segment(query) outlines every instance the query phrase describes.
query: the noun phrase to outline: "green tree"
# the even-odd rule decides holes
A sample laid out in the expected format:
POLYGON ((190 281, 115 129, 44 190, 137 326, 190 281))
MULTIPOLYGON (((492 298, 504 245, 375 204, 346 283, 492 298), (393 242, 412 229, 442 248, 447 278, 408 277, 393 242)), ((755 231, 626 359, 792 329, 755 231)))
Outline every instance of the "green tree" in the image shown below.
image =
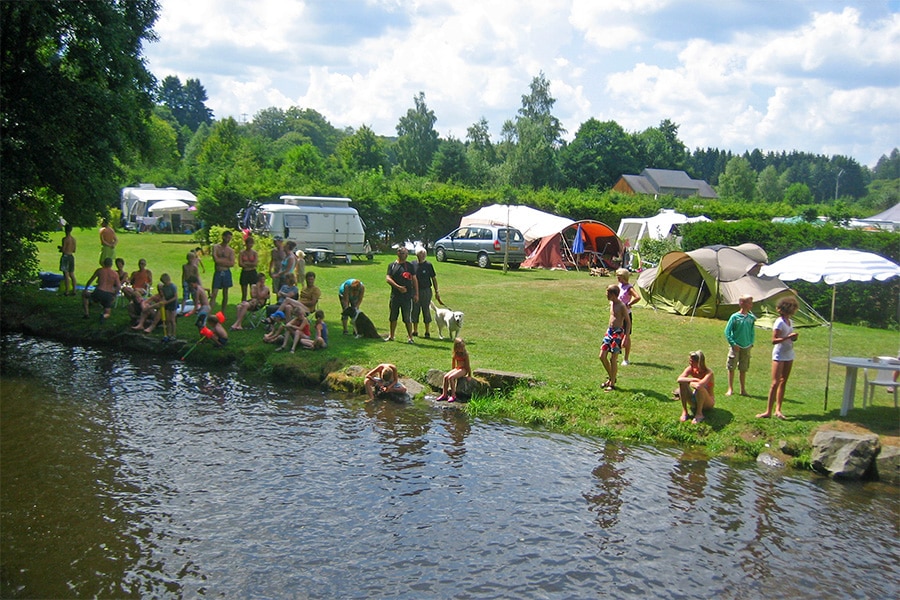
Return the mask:
POLYGON ((442 141, 437 152, 434 157, 429 173, 432 178, 441 182, 467 183, 470 179, 470 169, 465 146, 461 141, 451 137, 447 141, 442 141))
POLYGON ((678 125, 668 119, 663 119, 657 128, 649 128, 637 135, 636 141, 638 161, 641 167, 646 167, 675 170, 684 170, 687 156, 685 146, 678 137, 678 125))
POLYGON ((439 144, 438 135, 434 128, 436 121, 435 113, 426 106, 424 92, 420 92, 414 98, 415 106, 407 111, 406 115, 401 117, 396 128, 399 137, 397 141, 397 150, 398 164, 407 172, 421 176, 427 173, 439 144))
POLYGON ((211 124, 213 120, 213 113, 205 104, 207 97, 205 89, 197 79, 187 79, 183 86, 177 76, 170 75, 163 79, 157 90, 157 99, 159 103, 169 108, 179 123, 187 127, 193 132, 202 124, 211 124))
POLYGON ((48 0, 40 2, 0 2, 0 28, 3 38, 0 50, 0 122, 3 128, 0 156, 3 172, 0 182, 0 212, 4 221, 0 233, 0 276, 5 281, 27 276, 35 264, 36 248, 33 243, 52 227, 59 214, 75 225, 95 225, 97 213, 106 213, 118 194, 120 171, 118 163, 129 155, 133 145, 145 142, 147 121, 152 105, 153 77, 146 69, 140 54, 143 42, 153 39, 152 28, 157 16, 157 0, 72 2, 65 0, 48 0))
POLYGON ((325 160, 317 148, 310 143, 290 148, 286 154, 279 170, 283 178, 283 189, 294 189, 299 184, 317 181, 323 177, 325 170, 325 160))
POLYGON ((537 188, 545 186, 557 186, 560 178, 557 153, 562 143, 562 135, 565 131, 560 122, 551 112, 556 100, 550 95, 550 83, 542 72, 538 76, 534 77, 530 85, 530 93, 522 96, 522 106, 511 130, 505 123, 504 134, 510 143, 507 157, 509 181, 512 185, 522 185, 537 188))
POLYGON ((757 176, 747 159, 742 157, 734 157, 726 165, 725 173, 720 177, 718 189, 719 195, 726 200, 742 202, 748 202, 753 200, 757 176))
POLYGON ((132 183, 147 182, 153 183, 160 187, 164 187, 174 183, 179 166, 181 157, 178 148, 178 135, 170 122, 154 114, 150 118, 148 124, 148 142, 142 152, 136 153, 122 166, 125 173, 125 180, 132 183))
POLYGON ((873 170, 874 179, 879 180, 887 179, 892 180, 900 179, 900 149, 894 147, 889 156, 882 155, 873 170))
POLYGON ((334 152, 339 141, 345 136, 343 132, 334 127, 325 117, 315 110, 311 109, 303 109, 296 107, 291 107, 285 113, 285 121, 290 130, 300 133, 310 141, 319 151, 324 156, 328 156, 334 152))
POLYGON ((382 140, 378 138, 370 127, 363 125, 356 132, 340 141, 337 146, 336 153, 344 169, 353 172, 357 172, 373 170, 378 171, 387 171, 387 161, 382 140))
POLYGON ((757 179, 756 188, 756 196, 759 200, 770 203, 780 202, 784 194, 784 189, 776 168, 772 165, 767 165, 760 173, 757 179))
POLYGON ((282 109, 275 107, 271 107, 262 109, 255 114, 250 124, 250 129, 252 133, 266 138, 271 141, 278 140, 290 130, 285 113, 282 109))
POLYGON ((813 196, 811 191, 807 185, 803 183, 793 183, 785 190, 784 197, 784 201, 791 206, 796 207, 813 203, 813 196))
POLYGON ((491 140, 488 121, 483 117, 467 129, 466 148, 469 157, 470 173, 470 181, 476 185, 483 185, 490 181, 491 167, 498 163, 497 152, 491 140))
POLYGON ((640 170, 634 138, 614 121, 601 122, 592 118, 582 124, 571 143, 564 147, 560 152, 561 169, 568 185, 583 189, 593 186, 602 189, 610 189, 622 174, 635 173, 640 170))

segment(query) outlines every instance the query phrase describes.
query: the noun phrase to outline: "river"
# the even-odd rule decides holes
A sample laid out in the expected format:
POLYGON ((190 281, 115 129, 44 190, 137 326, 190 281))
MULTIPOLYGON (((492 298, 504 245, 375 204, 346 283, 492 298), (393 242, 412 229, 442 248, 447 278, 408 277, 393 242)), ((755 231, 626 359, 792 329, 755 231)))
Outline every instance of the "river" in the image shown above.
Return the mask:
POLYGON ((203 370, 185 363, 78 347, 13 334, 0 337, 0 591, 3 598, 124 597, 304 598, 885 598, 898 596, 900 495, 881 483, 841 484, 810 474, 737 466, 686 452, 536 431, 505 423, 470 419, 457 410, 363 400, 203 370))

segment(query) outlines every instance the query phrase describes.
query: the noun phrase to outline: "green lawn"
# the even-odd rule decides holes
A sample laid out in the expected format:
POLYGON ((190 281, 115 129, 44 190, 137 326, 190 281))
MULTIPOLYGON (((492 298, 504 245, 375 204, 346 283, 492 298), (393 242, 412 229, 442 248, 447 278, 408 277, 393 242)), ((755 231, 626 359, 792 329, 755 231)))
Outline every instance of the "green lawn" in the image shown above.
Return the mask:
MULTIPOLYGON (((827 422, 842 421, 845 428, 861 427, 889 437, 900 434, 900 415, 883 387, 876 390, 875 406, 862 410, 862 383, 858 384, 855 408, 845 419, 839 416, 845 369, 831 368, 827 412, 823 411, 829 338, 827 327, 803 329, 795 347, 797 355, 784 406, 789 421, 757 420, 754 415, 764 409, 770 374, 771 331, 759 329, 748 384, 751 397, 726 397, 724 321, 676 316, 636 307, 632 365, 620 368, 619 390, 607 394, 600 387, 606 376, 598 357, 599 345, 609 317, 604 288, 614 280, 578 272, 484 269, 457 263, 436 263, 442 298, 452 309, 466 312, 463 331, 474 367, 530 373, 542 384, 532 388, 520 388, 508 394, 475 399, 466 406, 470 414, 506 418, 534 427, 643 442, 661 442, 704 447, 709 453, 751 457, 784 439, 803 449, 798 465, 807 462, 811 432, 827 422), (717 405, 702 425, 679 423, 680 404, 671 399, 676 377, 686 364, 689 351, 702 349, 716 374, 717 405)), ((395 256, 383 253, 371 261, 307 267, 317 272, 332 343, 326 352, 275 355, 272 347, 259 343, 260 331, 233 332, 227 352, 235 357, 237 368, 268 374, 308 373, 313 381, 324 372, 352 364, 371 366, 385 361, 397 364, 402 374, 422 381, 428 369, 450 367, 451 341, 419 339, 416 345, 356 339, 340 335, 337 288, 344 279, 355 276, 368 285, 363 308, 383 333, 387 331, 388 295, 384 272, 395 256)), ((138 258, 146 258, 156 280, 167 271, 180 286, 180 270, 187 251, 198 246, 182 235, 121 233, 118 254, 126 259, 128 272, 136 268, 138 258)), ((833 354, 855 356, 896 355, 900 339, 897 331, 878 330, 837 324, 833 336, 833 354)), ((70 320, 69 327, 100 328, 93 320, 81 321, 80 300, 43 295, 35 302, 52 315, 70 320)), ((76 259, 78 282, 83 283, 96 267, 99 245, 97 230, 75 231, 78 244, 76 259)), ((59 233, 40 248, 41 270, 57 272, 59 233)), ((220 361, 220 352, 204 344, 188 360, 220 361)), ((192 342, 198 337, 192 325, 179 321, 179 337, 192 342)), ((233 288, 227 316, 231 323, 240 288, 233 288)), ((125 327, 125 311, 119 310, 108 327, 125 327)), ((206 256, 204 284, 210 285, 211 259, 206 256)))

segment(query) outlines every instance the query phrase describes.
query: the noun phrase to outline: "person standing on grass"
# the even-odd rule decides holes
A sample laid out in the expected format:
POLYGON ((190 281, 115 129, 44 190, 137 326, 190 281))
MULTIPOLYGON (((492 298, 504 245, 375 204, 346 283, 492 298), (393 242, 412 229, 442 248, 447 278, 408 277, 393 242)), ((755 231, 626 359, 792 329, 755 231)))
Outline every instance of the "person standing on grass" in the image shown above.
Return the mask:
POLYGON ((60 270, 63 275, 63 288, 65 296, 74 296, 76 284, 75 275, 75 261, 76 241, 72 234, 72 225, 67 223, 65 226, 65 235, 61 242, 60 249, 61 254, 60 263, 60 270))
POLYGON ((417 262, 416 267, 416 274, 418 281, 418 298, 413 305, 412 318, 413 336, 418 337, 418 325, 420 312, 423 320, 425 329, 424 338, 430 338, 430 326, 432 319, 430 308, 430 304, 432 300, 432 285, 434 289, 434 297, 441 303, 434 266, 427 259, 427 250, 423 247, 419 247, 416 251, 417 262))
POLYGON ((726 365, 728 373, 728 387, 725 395, 730 397, 733 393, 733 385, 735 368, 739 370, 740 396, 747 396, 746 383, 746 374, 749 369, 751 349, 755 340, 755 323, 756 317, 751 311, 753 303, 753 296, 743 295, 739 299, 739 311, 731 315, 725 329, 725 336, 730 346, 726 365))
POLYGON ((108 257, 103 260, 103 266, 97 269, 86 283, 82 296, 83 300, 84 318, 89 318, 89 306, 91 302, 97 302, 105 309, 101 317, 101 323, 106 322, 110 315, 120 287, 119 278, 116 272, 112 267, 113 259, 108 257), (98 284, 92 293, 87 290, 96 278, 98 284))
POLYGON ((713 408, 715 404, 714 393, 714 376, 712 370, 706 366, 704 353, 700 350, 689 353, 689 364, 678 378, 679 389, 677 393, 681 401, 682 409, 680 421, 684 422, 691 418, 688 409, 689 404, 694 410, 692 423, 697 424, 706 420, 703 411, 713 408))
POLYGON ((415 265, 408 262, 408 251, 402 244, 397 250, 397 260, 391 263, 387 270, 386 281, 391 288, 391 292, 389 304, 389 322, 390 332, 384 341, 393 341, 397 324, 398 316, 402 316, 407 330, 408 338, 407 343, 413 344, 411 317, 412 304, 418 300, 418 284, 415 265))
POLYGON ((199 269, 202 265, 196 252, 191 250, 186 256, 186 262, 182 267, 182 275, 183 301, 181 309, 182 315, 190 314, 186 307, 190 298, 192 298, 192 289, 189 283, 190 278, 196 278, 199 282, 200 274, 199 269))
POLYGON ((241 293, 241 302, 245 302, 247 299, 248 288, 258 283, 257 267, 258 265, 258 254, 253 248, 255 241, 251 234, 245 238, 245 248, 239 255, 238 260, 238 264, 241 269, 240 279, 241 293))
POLYGON ((798 308, 797 300, 793 297, 786 297, 779 301, 776 308, 780 316, 775 322, 773 331, 772 374, 772 381, 769 392, 766 411, 755 416, 759 418, 769 418, 774 413, 778 419, 787 419, 782 411, 782 405, 785 393, 786 384, 790 375, 795 356, 793 346, 798 337, 798 333, 793 330, 791 318, 796 312, 798 308))
POLYGON ((599 357, 608 375, 607 379, 602 386, 605 391, 614 391, 617 382, 618 356, 621 351, 626 326, 628 319, 628 313, 627 308, 623 302, 619 300, 620 288, 614 284, 607 287, 606 296, 610 304, 610 313, 608 327, 602 343, 599 357))
POLYGON ((99 234, 101 245, 101 249, 99 261, 102 267, 105 258, 109 258, 113 261, 115 260, 116 248, 118 243, 118 239, 116 234, 112 227, 110 227, 108 219, 104 218, 101 222, 101 228, 99 234))
POLYGON ((281 273, 281 266, 285 252, 283 244, 283 239, 280 235, 273 238, 273 248, 271 252, 268 272, 272 282, 272 289, 277 292, 283 284, 281 273))
POLYGON ((235 255, 234 250, 229 246, 233 236, 231 231, 226 230, 222 235, 222 243, 212 246, 212 251, 215 268, 213 279, 210 302, 211 307, 215 306, 218 289, 222 289, 222 303, 220 309, 223 312, 227 307, 229 288, 233 286, 232 274, 230 269, 235 265, 235 255))
POLYGON ((641 300, 640 296, 629 282, 630 276, 630 272, 624 268, 620 268, 616 270, 616 276, 620 290, 618 298, 626 306, 628 313, 628 318, 624 327, 625 331, 623 341, 623 357, 622 366, 628 366, 630 358, 631 344, 633 321, 632 306, 637 302, 641 300))

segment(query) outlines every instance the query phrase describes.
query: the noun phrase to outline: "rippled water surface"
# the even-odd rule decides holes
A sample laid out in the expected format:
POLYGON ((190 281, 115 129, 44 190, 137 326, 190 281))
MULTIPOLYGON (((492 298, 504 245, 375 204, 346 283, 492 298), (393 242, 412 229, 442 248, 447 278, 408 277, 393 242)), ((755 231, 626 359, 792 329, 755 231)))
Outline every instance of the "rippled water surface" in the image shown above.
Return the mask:
POLYGON ((190 366, 12 336, 3 336, 0 399, 0 583, 3 597, 459 598, 895 598, 900 578, 898 523, 900 500, 895 490, 877 483, 845 485, 814 477, 740 467, 683 453, 538 432, 503 424, 478 421, 420 404, 363 403, 359 398, 334 397, 205 371, 190 366))

